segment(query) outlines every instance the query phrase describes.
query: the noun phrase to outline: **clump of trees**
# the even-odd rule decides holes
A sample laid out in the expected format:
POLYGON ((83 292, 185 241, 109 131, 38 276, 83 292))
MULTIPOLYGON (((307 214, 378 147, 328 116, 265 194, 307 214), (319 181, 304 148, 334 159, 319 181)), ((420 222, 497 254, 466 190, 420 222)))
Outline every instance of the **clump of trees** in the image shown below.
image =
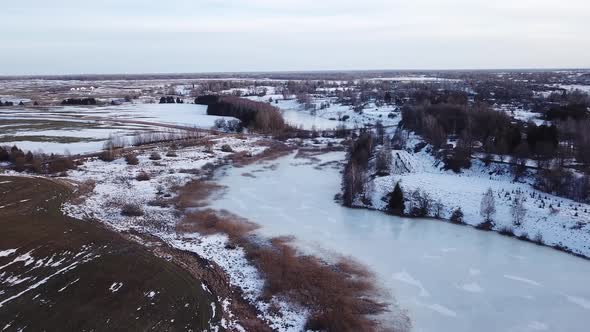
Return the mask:
POLYGON ((219 130, 223 130, 223 131, 240 133, 243 131, 243 127, 240 121, 241 120, 234 119, 230 120, 220 119, 216 119, 214 123, 214 128, 219 130))
POLYGON ((378 153, 377 153, 375 162, 376 174, 380 176, 384 176, 389 175, 391 167, 392 159, 392 155, 391 144, 389 139, 385 139, 385 141, 378 153))
POLYGON ((94 98, 69 98, 62 101, 62 105, 82 105, 86 106, 91 105, 97 105, 97 100, 94 98))
POLYGON ((433 205, 433 201, 429 194, 419 189, 410 192, 408 205, 409 215, 413 217, 426 217, 430 216, 433 205))
POLYGON ((227 116, 234 117, 241 121, 241 125, 258 131, 269 133, 275 133, 280 132, 288 128, 279 109, 267 103, 254 101, 233 96, 205 96, 196 98, 195 103, 204 104, 208 104, 207 115, 227 116))
POLYGON ((0 99, 0 107, 7 106, 14 106, 14 102, 10 101, 8 101, 2 102, 0 99))
POLYGON ((0 146, 0 162, 5 162, 9 163, 12 169, 18 172, 22 172, 26 171, 39 174, 56 174, 65 172, 77 168, 75 161, 68 155, 60 155, 52 154, 48 155, 41 153, 34 153, 30 151, 26 153, 15 145, 11 147, 0 146))
POLYGON ((175 104, 173 103, 183 104, 184 102, 185 101, 179 98, 181 97, 176 97, 176 99, 172 96, 162 96, 160 99, 159 103, 162 104, 175 104))
POLYGON ((374 142, 372 132, 365 130, 361 132, 358 138, 351 143, 349 147, 347 159, 348 161, 345 167, 342 184, 343 200, 343 204, 346 206, 351 207, 357 197, 364 198, 365 188, 367 181, 367 173, 369 165, 369 160, 374 148, 374 142))

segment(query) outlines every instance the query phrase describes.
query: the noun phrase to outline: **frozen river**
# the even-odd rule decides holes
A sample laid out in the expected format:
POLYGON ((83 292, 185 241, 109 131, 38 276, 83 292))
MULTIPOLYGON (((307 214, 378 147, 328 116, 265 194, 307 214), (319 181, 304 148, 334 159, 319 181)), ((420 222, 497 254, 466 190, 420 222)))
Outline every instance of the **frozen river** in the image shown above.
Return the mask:
MULTIPOLYGON (((340 176, 338 168, 327 166, 319 169, 317 164, 311 165, 307 159, 296 159, 291 155, 275 161, 238 168, 228 168, 218 181, 229 188, 222 197, 211 204, 214 208, 225 209, 263 225, 260 232, 267 236, 294 235, 301 248, 325 254, 325 250, 350 256, 365 264, 376 274, 381 285, 393 295, 401 307, 407 310, 413 324, 413 331, 587 331, 590 324, 590 261, 544 247, 502 236, 440 221, 398 218, 374 211, 343 208, 332 200, 340 186, 340 176), (256 178, 241 175, 245 173, 253 174, 256 178)), ((322 162, 344 159, 344 153, 331 153, 321 156, 322 162)))

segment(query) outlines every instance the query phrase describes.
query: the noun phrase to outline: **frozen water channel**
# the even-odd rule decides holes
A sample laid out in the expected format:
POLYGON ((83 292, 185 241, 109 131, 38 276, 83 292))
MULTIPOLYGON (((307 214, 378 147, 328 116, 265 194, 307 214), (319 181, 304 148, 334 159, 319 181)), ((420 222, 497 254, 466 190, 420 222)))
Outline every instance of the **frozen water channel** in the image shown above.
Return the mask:
MULTIPOLYGON (((220 184, 228 186, 227 190, 221 198, 211 203, 213 208, 225 209, 256 222, 262 226, 260 232, 267 236, 294 235, 301 248, 325 254, 325 250, 350 256, 363 263, 376 273, 381 286, 391 292, 401 307, 408 310, 415 331, 587 331, 590 321, 590 261, 554 250, 492 233, 439 221, 397 218, 379 212, 343 208, 332 200, 339 190, 340 182, 339 170, 334 165, 317 168, 318 163, 311 165, 307 159, 296 159, 291 155, 278 160, 241 168, 227 168, 218 178, 220 184), (242 176, 246 173, 256 176, 242 176)), ((324 162, 344 159, 344 153, 330 153, 319 157, 324 162)))

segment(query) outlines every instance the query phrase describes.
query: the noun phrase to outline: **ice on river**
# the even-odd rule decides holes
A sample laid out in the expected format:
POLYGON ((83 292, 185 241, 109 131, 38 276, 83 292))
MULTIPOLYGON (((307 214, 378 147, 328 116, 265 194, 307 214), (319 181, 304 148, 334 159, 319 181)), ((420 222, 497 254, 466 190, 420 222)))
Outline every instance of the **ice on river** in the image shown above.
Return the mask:
MULTIPOLYGON (((259 164, 241 168, 228 169, 219 178, 220 184, 228 186, 225 195, 211 204, 214 208, 225 209, 263 225, 260 231, 266 236, 294 235, 302 249, 322 254, 322 249, 350 256, 367 265, 375 272, 381 285, 391 292, 402 307, 408 309, 415 331, 586 331, 590 321, 590 288, 586 285, 590 275, 590 262, 572 255, 492 233, 440 221, 398 218, 374 211, 342 208, 332 199, 341 186, 339 170, 329 166, 320 169, 290 155, 273 162, 277 167, 265 167, 259 164), (256 174, 255 178, 241 175, 246 173, 256 174)), ((331 153, 321 157, 322 162, 344 159, 343 153, 331 153)))

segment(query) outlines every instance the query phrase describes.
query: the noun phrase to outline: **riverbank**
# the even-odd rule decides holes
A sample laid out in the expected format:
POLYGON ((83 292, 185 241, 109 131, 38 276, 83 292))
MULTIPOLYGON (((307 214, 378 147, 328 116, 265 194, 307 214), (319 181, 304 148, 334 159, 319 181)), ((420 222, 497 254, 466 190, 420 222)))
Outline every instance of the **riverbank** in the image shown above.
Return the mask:
POLYGON ((316 141, 303 142, 295 140, 285 144, 274 140, 251 136, 216 135, 185 145, 179 144, 172 151, 170 146, 126 150, 124 154, 135 154, 137 163, 127 164, 122 154, 112 162, 89 158, 75 170, 71 170, 64 179, 71 182, 76 188, 80 197, 65 204, 62 211, 76 218, 99 221, 108 227, 141 244, 157 256, 165 258, 184 268, 194 277, 204 279, 208 289, 216 296, 222 307, 216 314, 221 318, 221 327, 230 330, 257 330, 300 331, 308 328, 380 330, 378 324, 368 316, 381 312, 383 308, 380 302, 372 300, 374 292, 370 274, 346 259, 333 264, 308 256, 301 256, 283 239, 254 238, 249 232, 232 233, 229 229, 239 227, 227 216, 217 220, 217 225, 229 225, 228 229, 206 229, 212 219, 194 210, 203 206, 202 200, 215 193, 214 186, 206 183, 213 170, 228 163, 237 168, 282 157, 300 147, 307 154, 324 149, 343 149, 316 141), (285 283, 284 273, 295 278, 285 283), (335 307, 348 307, 348 310, 331 311, 335 307), (307 272, 308 279, 297 278, 307 272))
POLYGON ((472 160, 472 167, 459 173, 442 169, 442 162, 433 157, 429 152, 429 146, 422 145, 421 149, 413 148, 421 143, 420 137, 411 134, 407 144, 408 149, 391 151, 391 169, 389 175, 376 175, 374 162, 370 162, 369 177, 366 185, 367 191, 364 200, 356 199, 352 206, 386 211, 389 194, 393 192, 395 185, 399 182, 406 200, 405 215, 411 215, 413 207, 417 206, 419 199, 428 200, 428 213, 424 216, 431 217, 438 215, 437 219, 449 220, 454 211, 460 208, 463 214, 462 223, 478 228, 483 228, 519 239, 550 247, 586 258, 590 258, 590 205, 577 202, 537 190, 532 186, 533 177, 530 173, 522 177, 520 181, 514 181, 510 165, 500 164, 485 165, 483 161, 476 159, 472 160), (495 212, 492 216, 493 221, 492 225, 483 225, 483 218, 480 214, 480 208, 483 195, 488 189, 492 190, 495 203, 495 212), (526 212, 518 224, 514 222, 512 207, 518 193, 523 196, 522 205, 526 212))

